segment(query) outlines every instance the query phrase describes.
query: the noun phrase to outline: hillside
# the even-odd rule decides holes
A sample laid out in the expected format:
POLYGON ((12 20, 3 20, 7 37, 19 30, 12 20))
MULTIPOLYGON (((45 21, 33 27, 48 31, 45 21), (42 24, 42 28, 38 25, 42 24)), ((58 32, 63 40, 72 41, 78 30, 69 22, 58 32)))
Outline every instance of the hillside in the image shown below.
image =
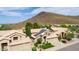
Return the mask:
POLYGON ((34 23, 35 22, 43 24, 63 24, 61 23, 68 24, 79 24, 79 17, 77 16, 66 16, 58 14, 45 12, 42 12, 37 15, 33 17, 32 18, 22 22, 15 24, 9 24, 11 25, 13 29, 20 29, 24 27, 22 26, 24 26, 26 22, 30 22, 34 23))

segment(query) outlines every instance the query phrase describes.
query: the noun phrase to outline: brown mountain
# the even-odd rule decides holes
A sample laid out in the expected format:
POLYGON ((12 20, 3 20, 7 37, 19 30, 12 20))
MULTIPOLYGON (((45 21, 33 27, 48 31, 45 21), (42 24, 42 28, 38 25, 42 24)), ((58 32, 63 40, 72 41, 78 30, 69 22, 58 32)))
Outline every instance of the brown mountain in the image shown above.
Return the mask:
POLYGON ((24 26, 26 22, 30 22, 34 23, 35 22, 43 24, 64 24, 62 23, 67 24, 79 24, 79 17, 77 16, 67 16, 53 13, 46 12, 42 12, 37 15, 33 17, 32 18, 22 22, 16 24, 12 24, 13 29, 20 29, 24 26))

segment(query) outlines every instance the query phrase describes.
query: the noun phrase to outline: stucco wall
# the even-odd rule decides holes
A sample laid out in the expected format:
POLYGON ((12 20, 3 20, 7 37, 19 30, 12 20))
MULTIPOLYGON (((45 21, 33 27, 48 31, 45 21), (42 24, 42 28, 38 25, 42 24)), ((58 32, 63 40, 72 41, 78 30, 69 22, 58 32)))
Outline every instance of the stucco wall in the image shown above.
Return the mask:
POLYGON ((9 52, 10 51, 31 51, 32 47, 32 43, 23 43, 25 44, 16 45, 10 46, 9 52))
POLYGON ((49 39, 46 40, 55 46, 58 46, 64 44, 62 42, 58 42, 60 41, 56 38, 52 39, 53 38, 49 39))

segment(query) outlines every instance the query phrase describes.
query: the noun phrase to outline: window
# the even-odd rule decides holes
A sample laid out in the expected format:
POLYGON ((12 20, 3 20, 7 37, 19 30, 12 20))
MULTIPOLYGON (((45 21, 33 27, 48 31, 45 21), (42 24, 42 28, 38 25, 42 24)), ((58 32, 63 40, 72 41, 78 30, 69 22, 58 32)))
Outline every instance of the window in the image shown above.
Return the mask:
POLYGON ((46 36, 42 37, 45 39, 46 39, 46 36))
POLYGON ((43 37, 45 41, 46 43, 46 36, 43 37))
POLYGON ((13 40, 18 40, 18 37, 13 37, 13 40))
POLYGON ((13 41, 9 40, 10 43, 13 41))
POLYGON ((64 36, 64 32, 62 32, 62 38, 64 36))
POLYGON ((20 38, 22 37, 21 35, 20 38))

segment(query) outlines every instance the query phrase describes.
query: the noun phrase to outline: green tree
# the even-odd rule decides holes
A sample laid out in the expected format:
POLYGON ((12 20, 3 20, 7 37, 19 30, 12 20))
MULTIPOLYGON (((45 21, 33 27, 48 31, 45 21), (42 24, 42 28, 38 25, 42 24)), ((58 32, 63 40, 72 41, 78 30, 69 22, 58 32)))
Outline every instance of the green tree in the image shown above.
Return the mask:
POLYGON ((2 26, 1 24, 0 30, 11 30, 11 29, 10 25, 4 24, 2 26))
POLYGON ((30 23, 26 23, 25 27, 25 31, 26 35, 27 36, 31 37, 31 32, 32 24, 30 23))
POLYGON ((74 39, 74 33, 68 33, 66 37, 66 40, 70 41, 70 39, 71 41, 73 37, 74 39))
POLYGON ((62 27, 66 28, 67 27, 66 24, 61 24, 60 27, 62 27))
POLYGON ((53 25, 49 24, 45 24, 45 26, 47 29, 51 29, 51 26, 53 25))
POLYGON ((38 23, 34 23, 33 26, 33 28, 40 28, 38 23))
POLYGON ((73 32, 77 30, 78 28, 79 27, 69 25, 68 28, 71 32, 73 32))
POLYGON ((75 31, 78 33, 79 33, 79 28, 75 31))
POLYGON ((27 22, 25 26, 28 26, 32 28, 33 26, 34 25, 30 22, 27 22))

